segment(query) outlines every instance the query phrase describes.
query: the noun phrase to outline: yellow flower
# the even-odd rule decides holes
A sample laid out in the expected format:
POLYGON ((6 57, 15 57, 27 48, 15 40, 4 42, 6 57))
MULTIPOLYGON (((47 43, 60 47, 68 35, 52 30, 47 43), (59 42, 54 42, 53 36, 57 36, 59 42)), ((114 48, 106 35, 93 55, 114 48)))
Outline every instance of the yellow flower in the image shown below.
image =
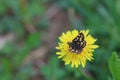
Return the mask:
POLYGON ((67 31, 66 33, 62 33, 62 34, 59 38, 60 42, 59 42, 57 47, 55 48, 61 51, 55 53, 59 56, 57 57, 60 58, 65 62, 65 65, 71 64, 71 67, 79 67, 77 66, 82 65, 82 67, 85 67, 87 59, 88 61, 92 61, 94 59, 93 56, 94 49, 99 47, 100 46, 93 44, 95 43, 97 39, 94 39, 89 33, 88 35, 89 31, 90 30, 82 30, 79 32, 76 30, 72 30, 74 31, 67 31), (74 40, 77 39, 76 41, 74 40), (78 45, 79 43, 79 47, 78 45))

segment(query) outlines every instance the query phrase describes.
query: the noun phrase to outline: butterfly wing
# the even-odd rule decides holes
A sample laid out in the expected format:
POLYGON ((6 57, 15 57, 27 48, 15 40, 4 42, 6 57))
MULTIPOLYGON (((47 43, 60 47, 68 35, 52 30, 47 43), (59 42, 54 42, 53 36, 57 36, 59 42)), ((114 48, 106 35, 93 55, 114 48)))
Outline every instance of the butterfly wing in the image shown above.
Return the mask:
POLYGON ((76 45, 77 46, 75 47, 80 49, 85 47, 86 45, 86 41, 84 39, 84 34, 83 33, 79 33, 79 35, 73 39, 72 43, 76 45))
POLYGON ((73 42, 68 42, 69 48, 70 53, 71 52, 80 53, 82 50, 86 45, 86 41, 84 39, 84 34, 82 33, 78 33, 80 34, 71 41, 73 42))

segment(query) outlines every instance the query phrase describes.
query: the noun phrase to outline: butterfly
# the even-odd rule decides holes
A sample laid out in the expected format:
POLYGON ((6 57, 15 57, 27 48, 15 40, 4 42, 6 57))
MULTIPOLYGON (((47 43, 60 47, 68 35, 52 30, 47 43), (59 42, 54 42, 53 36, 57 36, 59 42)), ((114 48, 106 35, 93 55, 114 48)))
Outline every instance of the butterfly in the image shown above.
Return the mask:
POLYGON ((81 53, 81 52, 86 45, 86 41, 84 39, 84 35, 81 31, 78 36, 75 37, 72 41, 73 42, 68 42, 69 47, 69 51, 72 52, 77 53, 77 54, 81 53))

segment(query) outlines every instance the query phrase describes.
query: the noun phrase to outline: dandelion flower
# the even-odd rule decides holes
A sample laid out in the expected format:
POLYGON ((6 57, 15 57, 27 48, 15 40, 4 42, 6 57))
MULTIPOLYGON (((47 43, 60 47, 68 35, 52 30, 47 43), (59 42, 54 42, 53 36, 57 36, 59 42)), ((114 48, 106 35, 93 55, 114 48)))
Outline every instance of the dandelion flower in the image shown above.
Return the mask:
POLYGON ((82 30, 80 31, 75 30, 71 31, 67 31, 66 33, 62 33, 62 34, 59 38, 60 42, 59 42, 57 47, 55 48, 59 50, 60 51, 55 53, 59 56, 57 57, 60 58, 65 62, 65 65, 71 64, 71 67, 79 67, 77 66, 82 65, 83 69, 85 67, 86 63, 86 61, 92 61, 94 59, 93 56, 94 49, 99 47, 100 46, 93 44, 95 43, 97 39, 94 39, 89 33, 88 35, 89 31, 90 30, 82 30))

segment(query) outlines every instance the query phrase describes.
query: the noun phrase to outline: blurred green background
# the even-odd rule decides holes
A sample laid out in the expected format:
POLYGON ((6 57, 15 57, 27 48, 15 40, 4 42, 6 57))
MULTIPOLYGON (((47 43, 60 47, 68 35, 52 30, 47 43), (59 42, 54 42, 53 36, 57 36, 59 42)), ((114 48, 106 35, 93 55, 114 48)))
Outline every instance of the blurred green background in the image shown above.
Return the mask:
POLYGON ((90 33, 96 38, 98 39, 96 43, 100 46, 99 48, 95 50, 94 54, 94 58, 95 58, 93 62, 87 62, 86 68, 84 69, 85 73, 90 75, 95 80, 112 80, 112 77, 109 70, 108 65, 108 60, 111 55, 112 52, 115 51, 120 54, 120 0, 0 0, 0 80, 88 80, 82 76, 75 68, 71 68, 70 66, 65 66, 63 61, 59 60, 56 55, 55 52, 56 54, 55 46, 57 45, 58 39, 62 32, 64 32, 68 30, 79 29, 77 30, 86 29, 90 29, 90 33))

